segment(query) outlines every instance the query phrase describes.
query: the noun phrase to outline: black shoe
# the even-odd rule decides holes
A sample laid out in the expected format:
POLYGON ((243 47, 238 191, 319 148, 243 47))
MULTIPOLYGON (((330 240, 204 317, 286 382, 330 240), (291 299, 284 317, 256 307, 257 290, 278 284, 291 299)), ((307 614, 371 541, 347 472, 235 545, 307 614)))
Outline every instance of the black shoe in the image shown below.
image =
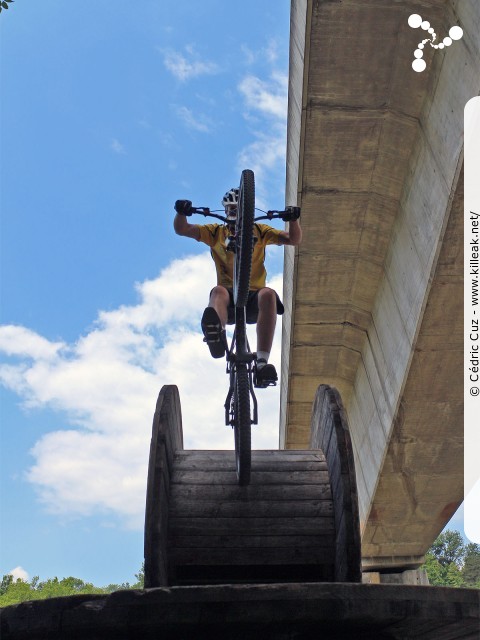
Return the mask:
POLYGON ((206 342, 210 350, 211 355, 215 358, 221 358, 225 355, 226 349, 226 334, 222 327, 220 319, 217 313, 213 307, 207 307, 204 312, 202 317, 201 324, 202 330, 204 334, 204 342, 206 342))
POLYGON ((275 386, 278 379, 277 373, 275 368, 273 364, 267 364, 265 359, 259 359, 255 367, 254 376, 254 386, 257 388, 265 388, 269 386, 275 386), (258 365, 260 363, 266 363, 259 368, 258 365))

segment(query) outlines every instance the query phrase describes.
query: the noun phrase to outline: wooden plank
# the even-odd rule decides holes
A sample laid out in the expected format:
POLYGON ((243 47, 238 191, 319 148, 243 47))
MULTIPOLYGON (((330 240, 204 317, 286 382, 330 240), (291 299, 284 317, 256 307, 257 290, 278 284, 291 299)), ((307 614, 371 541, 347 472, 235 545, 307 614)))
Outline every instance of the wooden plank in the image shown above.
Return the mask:
POLYGON ((144 540, 145 574, 146 583, 148 587, 164 585, 168 584, 168 575, 167 571, 168 561, 168 519, 169 515, 168 492, 165 480, 165 468, 160 467, 155 477, 156 483, 155 487, 150 489, 149 499, 146 505, 144 540))
POLYGON ((321 532, 334 531, 334 521, 332 517, 312 518, 303 518, 299 517, 289 518, 188 518, 179 518, 172 516, 169 520, 169 537, 174 540, 176 536, 185 535, 211 535, 229 534, 233 531, 242 536, 271 535, 273 531, 277 535, 296 535, 317 535, 321 532))
MULTIPOLYGON (((321 462, 325 462, 325 456, 322 450, 254 450, 252 453, 252 462, 260 462, 273 459, 288 462, 296 461, 300 462, 304 461, 321 462)), ((235 455, 233 450, 177 450, 175 456, 176 461, 191 459, 196 460, 204 459, 213 461, 224 460, 235 461, 235 455)))
POLYGON ((153 420, 148 471, 145 519, 144 550, 145 564, 145 587, 154 587, 168 584, 168 566, 167 549, 170 479, 173 468, 174 451, 183 447, 183 441, 180 402, 177 386, 169 385, 164 385, 160 391, 153 420))
POLYGON ((332 551, 335 545, 335 536, 333 531, 321 531, 314 535, 301 535, 297 534, 289 535, 279 535, 247 536, 237 535, 237 531, 233 531, 229 534, 219 535, 198 535, 192 536, 180 535, 169 538, 169 549, 178 548, 205 549, 212 548, 223 548, 232 550, 236 549, 251 548, 272 548, 279 549, 286 548, 297 549, 317 547, 328 548, 332 551))
POLYGON ((175 548, 171 550, 173 564, 177 567, 181 565, 205 566, 220 565, 227 566, 250 565, 283 565, 287 564, 294 565, 330 565, 332 561, 332 548, 314 547, 308 549, 300 549, 284 548, 280 550, 273 548, 240 548, 235 550, 222 548, 209 549, 199 555, 198 550, 175 548))
MULTIPOLYGON (((277 455, 286 457, 309 456, 317 456, 324 457, 323 451, 318 448, 311 448, 307 449, 298 449, 294 450, 288 449, 252 449, 252 458, 259 458, 263 456, 277 455)), ((178 449, 179 454, 183 456, 198 455, 206 455, 219 456, 226 455, 235 457, 233 448, 231 449, 178 449)))
MULTIPOLYGON (((263 485, 270 484, 282 485, 293 484, 297 485, 312 484, 329 484, 328 471, 308 471, 302 472, 290 471, 258 472, 252 469, 251 480, 251 484, 263 485)), ((202 485, 220 484, 223 485, 238 485, 236 473, 233 468, 231 472, 223 471, 184 471, 174 468, 172 478, 172 483, 184 483, 202 485)))
POLYGON ((170 497, 170 515, 178 517, 254 517, 259 516, 268 517, 272 516, 295 517, 317 517, 333 515, 333 502, 329 500, 280 501, 251 501, 245 502, 233 501, 229 502, 197 499, 189 499, 179 495, 173 490, 170 497))
POLYGON ((332 500, 330 484, 314 484, 298 486, 293 484, 289 485, 249 485, 245 487, 240 487, 236 484, 226 485, 192 485, 180 484, 171 484, 171 495, 182 496, 186 499, 199 499, 218 501, 235 501, 244 502, 260 500, 284 500, 288 501, 317 500, 332 500))
MULTIPOLYGON (((275 456, 252 458, 252 471, 256 472, 317 471, 327 471, 327 466, 326 462, 314 457, 301 456, 290 456, 280 459, 275 456)), ((235 461, 234 456, 190 455, 177 455, 175 459, 175 469, 179 471, 197 470, 208 472, 230 471, 235 470, 235 461)))
POLYGON ((322 384, 316 393, 311 424, 311 446, 320 447, 324 450, 328 464, 334 507, 335 524, 337 533, 335 549, 335 581, 361 582, 361 543, 353 449, 348 429, 348 420, 338 390, 322 384))

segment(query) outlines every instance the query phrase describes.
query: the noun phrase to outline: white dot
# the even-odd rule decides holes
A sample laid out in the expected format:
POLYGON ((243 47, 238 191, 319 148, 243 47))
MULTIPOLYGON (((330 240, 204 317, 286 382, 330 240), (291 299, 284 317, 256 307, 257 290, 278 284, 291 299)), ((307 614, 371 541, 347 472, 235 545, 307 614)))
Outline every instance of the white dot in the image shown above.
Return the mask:
POLYGON ((445 45, 442 43, 441 42, 438 46, 439 49, 443 49, 445 45))
POLYGON ((433 28, 429 28, 428 31, 428 32, 432 34, 434 33, 434 29, 433 28))
POLYGON ((412 68, 417 72, 422 72, 426 67, 426 62, 422 59, 415 59, 412 64, 412 68))
POLYGON ((440 48, 438 46, 438 45, 431 45, 436 49, 440 48))
POLYGON ((419 58, 418 59, 423 57, 423 52, 419 49, 418 49, 414 51, 414 54, 415 58, 419 58))
POLYGON ((428 30, 430 26, 430 23, 427 21, 423 21, 420 25, 423 30, 428 30))
POLYGON ((418 49, 424 49, 424 45, 425 44, 421 43, 418 45, 418 49))
POLYGON ((452 43, 452 39, 448 36, 444 38, 443 42, 445 46, 450 46, 452 43))
POLYGON ((457 26, 453 26, 449 31, 449 35, 452 39, 453 40, 457 40, 461 39, 463 35, 463 31, 461 27, 457 26))
POLYGON ((422 19, 420 15, 416 14, 412 14, 408 19, 408 23, 410 27, 414 28, 418 28, 421 24, 422 23, 422 19))

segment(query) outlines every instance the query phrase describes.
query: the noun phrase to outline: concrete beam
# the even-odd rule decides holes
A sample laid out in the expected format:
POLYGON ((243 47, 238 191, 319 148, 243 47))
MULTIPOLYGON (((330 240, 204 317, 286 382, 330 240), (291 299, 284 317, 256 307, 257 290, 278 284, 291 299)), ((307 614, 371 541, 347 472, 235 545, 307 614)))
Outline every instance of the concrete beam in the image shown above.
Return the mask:
POLYGON ((462 370, 463 346, 462 213, 463 107, 480 89, 480 4, 475 0, 423 2, 417 8, 406 2, 309 2, 292 2, 292 41, 297 43, 290 71, 289 143, 287 149, 287 197, 295 193, 301 207, 305 241, 297 250, 286 255, 284 281, 289 310, 284 329, 281 408, 281 446, 300 449, 308 442, 310 414, 314 391, 320 383, 338 387, 346 407, 354 446, 359 496, 364 564, 370 568, 417 567, 424 554, 462 500, 463 457, 462 370), (415 10, 431 22, 441 40, 455 23, 463 27, 465 36, 446 51, 426 51, 427 71, 416 74, 410 67, 420 35, 407 25, 408 16, 415 10), (304 65, 298 48, 304 42, 304 65))

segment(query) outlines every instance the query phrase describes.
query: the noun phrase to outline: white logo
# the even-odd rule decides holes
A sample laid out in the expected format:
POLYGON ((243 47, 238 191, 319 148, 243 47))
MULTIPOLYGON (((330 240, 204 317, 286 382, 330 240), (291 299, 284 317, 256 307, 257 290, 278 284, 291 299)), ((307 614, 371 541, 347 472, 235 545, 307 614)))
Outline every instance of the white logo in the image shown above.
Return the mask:
POLYGON ((430 37, 423 40, 418 44, 417 48, 414 52, 415 59, 412 64, 412 68, 417 72, 425 71, 426 63, 423 59, 423 50, 427 42, 435 49, 443 49, 451 45, 454 40, 460 40, 463 35, 462 27, 456 26, 451 27, 449 31, 449 36, 446 36, 440 44, 433 44, 436 38, 436 34, 428 21, 424 21, 420 15, 416 14, 412 14, 408 19, 409 26, 415 29, 420 27, 429 33, 430 37))

